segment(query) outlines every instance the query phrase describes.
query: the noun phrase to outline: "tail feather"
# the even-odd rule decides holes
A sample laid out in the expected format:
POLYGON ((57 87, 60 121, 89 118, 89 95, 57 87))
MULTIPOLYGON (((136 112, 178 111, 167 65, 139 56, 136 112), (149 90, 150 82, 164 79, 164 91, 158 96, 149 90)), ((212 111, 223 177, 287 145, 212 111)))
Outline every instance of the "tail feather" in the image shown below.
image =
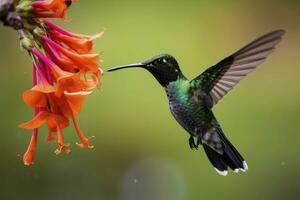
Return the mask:
POLYGON ((228 172, 227 169, 228 168, 226 164, 223 160, 219 154, 210 147, 205 144, 203 144, 203 146, 208 158, 214 167, 217 172, 221 175, 226 176, 228 172))
POLYGON ((248 168, 247 164, 245 160, 236 149, 229 141, 226 137, 222 131, 219 132, 220 138, 221 136, 224 142, 225 140, 225 145, 226 143, 229 147, 230 148, 225 148, 225 151, 230 151, 226 154, 232 159, 230 160, 235 160, 236 166, 240 166, 239 167, 238 169, 231 167, 232 170, 235 170, 235 172, 238 172, 238 170, 244 171, 244 172, 249 169, 248 168))
POLYGON ((222 130, 218 129, 215 133, 217 133, 220 140, 222 144, 222 153, 216 151, 208 145, 204 143, 203 146, 208 158, 214 167, 217 172, 221 175, 226 176, 228 172, 228 167, 232 169, 236 174, 240 170, 244 172, 247 171, 248 167, 246 162, 244 159, 232 144, 231 144, 222 131, 222 130))

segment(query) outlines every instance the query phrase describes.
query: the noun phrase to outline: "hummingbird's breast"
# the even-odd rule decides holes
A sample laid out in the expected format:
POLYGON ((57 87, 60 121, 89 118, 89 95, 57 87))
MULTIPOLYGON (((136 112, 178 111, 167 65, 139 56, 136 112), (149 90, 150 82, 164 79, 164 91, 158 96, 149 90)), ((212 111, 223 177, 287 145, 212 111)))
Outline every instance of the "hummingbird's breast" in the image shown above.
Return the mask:
POLYGON ((191 134, 195 136, 201 134, 202 130, 205 130, 210 121, 211 121, 209 112, 211 112, 205 105, 201 98, 195 101, 189 93, 189 82, 184 83, 184 82, 181 83, 175 82, 170 84, 166 88, 166 92, 168 96, 169 102, 169 107, 172 114, 178 123, 191 134))

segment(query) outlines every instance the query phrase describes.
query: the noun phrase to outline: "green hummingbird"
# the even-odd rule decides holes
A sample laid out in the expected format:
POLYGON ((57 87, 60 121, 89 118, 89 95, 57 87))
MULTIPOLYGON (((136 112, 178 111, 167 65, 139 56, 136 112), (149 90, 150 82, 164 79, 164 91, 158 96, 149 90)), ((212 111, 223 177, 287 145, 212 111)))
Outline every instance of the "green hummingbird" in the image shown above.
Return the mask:
POLYGON ((168 54, 162 54, 140 63, 115 67, 108 70, 109 72, 127 68, 143 68, 151 73, 165 90, 168 97, 170 111, 176 120, 190 135, 188 141, 191 149, 197 149, 199 145, 202 145, 207 156, 216 171, 221 175, 226 176, 228 172, 228 167, 232 169, 236 173, 240 171, 245 172, 249 169, 245 160, 241 155, 226 137, 220 125, 214 115, 212 109, 226 94, 259 65, 264 62, 268 55, 272 53, 275 47, 280 41, 285 32, 284 30, 276 30, 265 35, 255 40, 213 66, 204 71, 203 73, 192 80, 188 80, 182 73, 178 63, 174 57, 168 54))

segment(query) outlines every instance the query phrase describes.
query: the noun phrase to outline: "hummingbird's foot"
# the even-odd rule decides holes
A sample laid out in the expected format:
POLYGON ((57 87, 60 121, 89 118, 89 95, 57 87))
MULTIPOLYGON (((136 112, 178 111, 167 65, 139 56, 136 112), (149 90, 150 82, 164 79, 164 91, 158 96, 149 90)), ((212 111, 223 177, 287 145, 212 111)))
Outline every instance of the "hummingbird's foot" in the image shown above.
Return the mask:
POLYGON ((195 143, 194 137, 192 136, 190 136, 189 141, 189 145, 192 150, 197 150, 198 149, 198 145, 196 144, 195 143))
POLYGON ((202 145, 202 141, 201 136, 198 136, 197 139, 197 147, 200 145, 202 145))

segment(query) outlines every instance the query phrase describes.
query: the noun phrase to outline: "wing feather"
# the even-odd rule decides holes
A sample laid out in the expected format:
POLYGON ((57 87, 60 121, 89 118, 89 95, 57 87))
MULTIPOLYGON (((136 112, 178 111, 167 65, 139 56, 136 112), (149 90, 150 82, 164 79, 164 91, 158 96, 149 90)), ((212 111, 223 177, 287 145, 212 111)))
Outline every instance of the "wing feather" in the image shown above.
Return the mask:
POLYGON ((274 51, 275 47, 280 41, 285 32, 284 30, 278 30, 267 34, 259 38, 245 46, 232 55, 222 60, 222 61, 206 70, 205 72, 191 81, 191 85, 195 87, 195 88, 199 88, 210 96, 212 101, 212 105, 216 104, 232 89, 243 79, 251 72, 255 70, 257 66, 263 63, 270 54, 274 51))

